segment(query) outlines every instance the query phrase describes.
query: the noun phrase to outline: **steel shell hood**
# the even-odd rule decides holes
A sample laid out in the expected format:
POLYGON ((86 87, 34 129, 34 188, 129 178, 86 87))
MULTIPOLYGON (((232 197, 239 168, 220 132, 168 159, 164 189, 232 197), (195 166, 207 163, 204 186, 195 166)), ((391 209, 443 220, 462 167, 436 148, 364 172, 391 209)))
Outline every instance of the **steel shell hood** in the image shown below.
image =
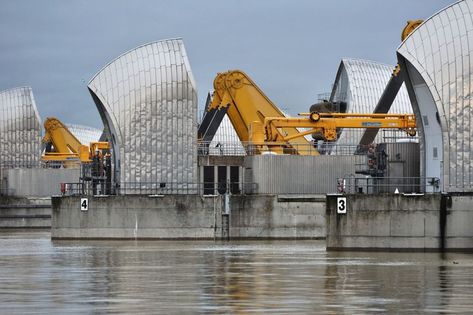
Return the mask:
POLYGON ((463 0, 450 5, 423 22, 420 26, 405 39, 398 49, 398 58, 402 67, 406 68, 408 77, 406 81, 415 112, 418 119, 417 123, 421 140, 421 175, 428 177, 437 177, 440 181, 440 189, 447 191, 473 191, 473 164, 472 160, 473 134, 472 122, 473 114, 473 105, 472 101, 473 89, 473 69, 472 65, 473 55, 473 0, 463 0))
POLYGON ((214 137, 209 146, 209 155, 245 155, 246 153, 245 149, 242 144, 230 120, 227 115, 225 115, 214 137))
POLYGON ((152 183, 195 183, 197 179, 197 96, 195 84, 182 39, 169 39, 140 46, 127 52, 108 64, 92 78, 88 85, 89 90, 95 102, 111 140, 115 169, 115 180, 116 184, 129 182, 152 183))
MULTIPOLYGON (((394 66, 384 64, 372 61, 358 59, 344 58, 341 62, 337 73, 331 96, 331 101, 340 102, 344 102, 347 104, 346 113, 373 113, 374 110, 393 72, 394 66)), ((403 84, 393 103, 389 113, 412 113, 412 108, 407 91, 403 84)), ((360 129, 344 129, 336 143, 340 144, 357 145, 361 139, 364 130, 360 129)), ((383 133, 381 131, 376 138, 375 142, 384 142, 388 140, 383 137, 383 133)), ((405 134, 394 131, 398 137, 405 137, 405 134)))
POLYGON ((72 134, 84 145, 89 145, 90 142, 95 142, 99 141, 102 134, 102 131, 98 129, 92 127, 74 124, 66 124, 67 127, 72 134))
POLYGON ((35 167, 39 166, 41 151, 41 132, 42 130, 40 117, 37 110, 31 87, 19 87, 0 92, 0 167, 6 168, 15 167, 35 167))

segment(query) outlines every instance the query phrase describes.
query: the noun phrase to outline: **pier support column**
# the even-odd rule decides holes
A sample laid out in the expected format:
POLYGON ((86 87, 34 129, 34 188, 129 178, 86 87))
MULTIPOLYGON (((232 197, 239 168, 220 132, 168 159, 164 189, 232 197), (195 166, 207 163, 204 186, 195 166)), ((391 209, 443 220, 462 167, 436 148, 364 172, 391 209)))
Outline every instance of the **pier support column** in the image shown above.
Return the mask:
POLYGON ((473 195, 468 193, 435 194, 381 194, 375 195, 355 194, 335 196, 328 195, 326 204, 327 250, 363 250, 442 251, 473 251, 473 233, 471 227, 473 223, 473 212, 470 207, 473 202, 473 195), (337 201, 343 196, 346 201, 346 209, 344 213, 337 212, 337 201))

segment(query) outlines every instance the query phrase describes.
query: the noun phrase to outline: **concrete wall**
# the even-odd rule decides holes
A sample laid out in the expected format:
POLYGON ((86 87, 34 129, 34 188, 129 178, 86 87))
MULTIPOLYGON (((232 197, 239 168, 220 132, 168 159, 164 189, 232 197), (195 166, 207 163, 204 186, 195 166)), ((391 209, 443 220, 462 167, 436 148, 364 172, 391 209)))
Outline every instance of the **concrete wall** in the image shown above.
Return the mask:
MULTIPOLYGON (((52 197, 53 210, 51 235, 53 239, 70 238, 173 239, 205 239, 220 238, 222 234, 222 214, 224 207, 222 197, 204 197, 197 195, 167 195, 158 197, 129 195, 130 196, 88 197, 89 207, 87 211, 80 211, 80 197, 52 197)), ((325 198, 310 196, 301 197, 287 196, 230 196, 230 238, 321 238, 325 236, 325 221, 323 217, 325 209, 325 198)))
POLYGON ((54 195, 60 194, 60 183, 72 183, 79 182, 80 173, 80 169, 62 169, 40 168, 20 168, 16 169, 7 169, 3 171, 2 189, 8 192, 8 194, 16 196, 24 196, 47 197, 54 195))
POLYGON ((51 228, 51 198, 36 198, 14 197, 0 196, 0 229, 7 228, 51 228))
MULTIPOLYGON (((432 194, 409 196, 401 194, 397 195, 346 195, 347 214, 337 214, 337 196, 327 196, 326 222, 327 226, 327 250, 346 250, 353 249, 376 250, 441 250, 442 244, 442 217, 441 206, 442 196, 438 194, 432 194)), ((447 206, 444 211, 445 215, 444 244, 446 250, 473 250, 473 196, 451 196, 445 198, 447 206)))
POLYGON ((451 195, 451 205, 447 204, 446 229, 445 233, 446 237, 446 248, 473 249, 473 195, 451 195))
POLYGON ((202 198, 196 195, 168 195, 161 197, 137 196, 130 195, 128 196, 88 197, 89 206, 87 211, 80 211, 81 197, 52 197, 52 203, 53 211, 51 237, 55 239, 62 238, 119 238, 126 239, 157 238, 170 239, 191 238, 196 239, 213 238, 215 234, 215 225, 220 226, 217 222, 220 218, 220 204, 213 198, 202 198))
POLYGON ((272 195, 260 196, 250 195, 252 196, 233 196, 230 201, 230 238, 302 238, 306 239, 325 238, 325 199, 323 195, 306 195, 302 196, 292 195, 282 195, 276 196, 272 195))

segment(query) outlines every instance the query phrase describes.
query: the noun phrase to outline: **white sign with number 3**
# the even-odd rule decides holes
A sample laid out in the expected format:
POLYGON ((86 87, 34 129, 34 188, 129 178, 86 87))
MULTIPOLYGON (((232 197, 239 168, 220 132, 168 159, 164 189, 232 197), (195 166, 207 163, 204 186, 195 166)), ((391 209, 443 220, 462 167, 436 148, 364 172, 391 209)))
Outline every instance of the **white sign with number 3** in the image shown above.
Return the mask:
POLYGON ((347 208, 346 201, 346 197, 338 197, 337 200, 337 213, 340 214, 346 214, 347 208))

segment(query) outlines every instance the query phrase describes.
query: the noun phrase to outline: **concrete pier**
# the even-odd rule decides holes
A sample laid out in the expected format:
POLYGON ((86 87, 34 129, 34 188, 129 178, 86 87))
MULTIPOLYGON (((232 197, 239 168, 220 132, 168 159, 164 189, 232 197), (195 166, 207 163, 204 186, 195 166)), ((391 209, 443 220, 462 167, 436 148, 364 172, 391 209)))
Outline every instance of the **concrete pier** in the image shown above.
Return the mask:
MULTIPOLYGON (((150 196, 138 195, 126 195, 128 196, 87 197, 88 210, 81 210, 81 196, 52 197, 52 222, 51 235, 52 239, 213 239, 222 237, 222 216, 224 209, 223 196, 173 195, 150 196)), ((229 197, 229 239, 285 239, 289 238, 306 239, 325 238, 325 198, 321 196, 281 196, 271 195, 249 196, 234 195, 229 197)))
POLYGON ((418 251, 473 251, 473 195, 457 195, 427 194, 423 195, 383 194, 381 195, 327 195, 327 210, 326 214, 327 230, 327 250, 385 250, 418 251), (339 197, 346 197, 346 214, 341 214, 337 212, 339 197))
POLYGON ((325 199, 323 195, 249 195, 245 196, 235 196, 231 198, 230 227, 230 238, 263 238, 267 239, 278 238, 307 239, 320 239, 325 238, 325 199))
POLYGON ((0 196, 0 229, 5 228, 51 228, 51 199, 47 197, 14 197, 0 196))

